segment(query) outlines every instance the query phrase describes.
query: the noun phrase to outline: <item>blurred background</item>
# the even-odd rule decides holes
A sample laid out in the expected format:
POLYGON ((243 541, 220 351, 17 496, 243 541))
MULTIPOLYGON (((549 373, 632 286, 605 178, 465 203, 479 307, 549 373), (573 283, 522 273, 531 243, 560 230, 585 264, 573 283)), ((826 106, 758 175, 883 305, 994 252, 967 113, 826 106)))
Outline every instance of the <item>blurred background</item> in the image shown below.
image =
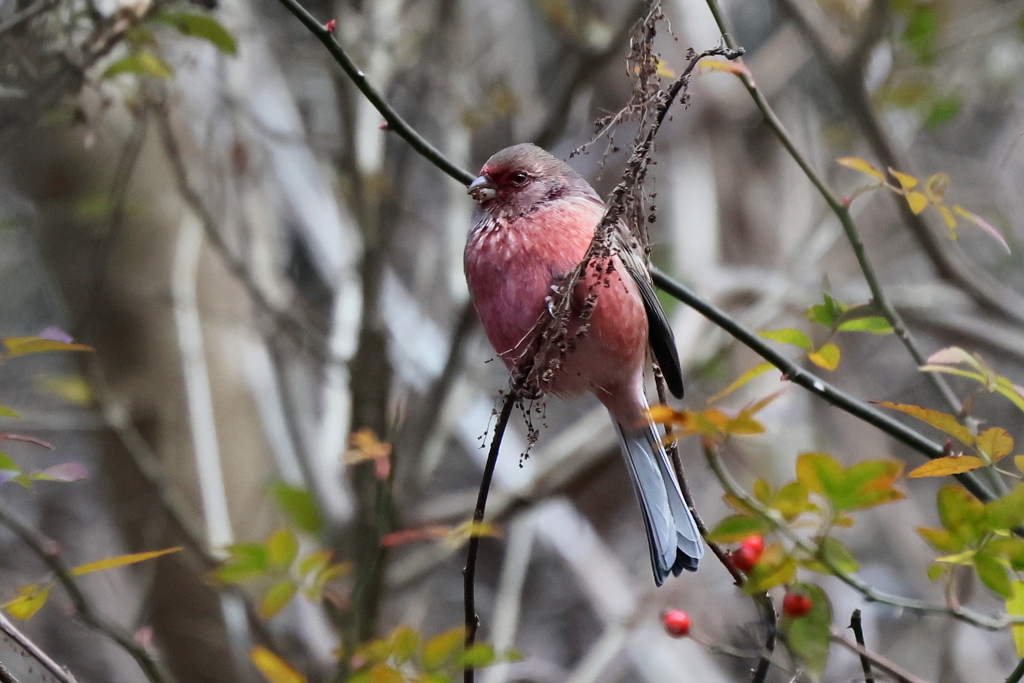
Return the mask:
MULTIPOLYGON (((399 623, 431 635, 461 624, 464 547, 437 537, 471 517, 490 425, 507 379, 469 308, 460 260, 473 206, 465 191, 394 136, 314 38, 275 0, 216 0, 216 6, 121 0, 0 0, 0 337, 25 336, 56 325, 96 352, 11 358, 0 369, 0 403, 17 411, 0 429, 45 438, 56 450, 9 441, 3 451, 27 468, 78 460, 89 472, 83 482, 2 486, 0 503, 74 565, 115 555, 182 545, 184 552, 79 579, 94 607, 149 649, 181 681, 261 681, 246 652, 263 643, 316 682, 335 678, 336 646, 386 634, 399 623), (322 605, 298 595, 269 621, 256 615, 266 581, 218 587, 207 577, 231 543, 260 542, 288 522, 278 502, 289 494, 314 503, 316 518, 300 536, 302 552, 328 547, 349 569, 322 605), (183 24, 181 14, 213 16, 229 36, 183 24)), ((870 180, 834 161, 854 155, 922 178, 943 171, 952 179, 947 199, 981 216, 1004 234, 1012 253, 966 222, 952 242, 937 211, 909 217, 903 199, 883 190, 859 196, 851 208, 884 286, 928 353, 953 344, 981 353, 1001 374, 1024 384, 1024 217, 1024 3, 1019 0, 731 0, 723 5, 754 78, 812 165, 844 197, 870 180)), ((699 570, 654 589, 641 519, 604 409, 587 399, 549 402, 528 422, 516 414, 505 437, 488 510, 501 535, 483 539, 477 579, 480 638, 524 657, 477 673, 482 681, 718 682, 747 680, 760 640, 753 606, 710 554, 699 570), (661 628, 660 613, 685 608, 697 638, 673 641, 661 628)), ((386 99, 454 162, 471 171, 507 144, 532 140, 565 158, 605 196, 617 181, 634 130, 627 126, 569 159, 593 135, 595 119, 620 109, 630 98, 629 32, 647 4, 631 0, 309 0, 314 16, 337 21, 335 36, 386 99)), ((656 264, 754 329, 809 328, 803 312, 826 292, 851 305, 871 298, 837 220, 778 141, 734 75, 698 70, 688 108, 677 107, 659 136, 649 184, 658 219, 650 226, 656 264)), ((768 372, 721 402, 732 409, 784 387, 784 394, 761 413, 768 432, 731 441, 726 459, 740 481, 788 482, 798 453, 825 450, 843 462, 892 457, 918 466, 921 456, 768 372)), ((840 629, 862 607, 868 646, 933 682, 1001 681, 1016 662, 1010 635, 868 604, 836 581, 825 579, 840 629)), ((861 575, 881 590, 943 602, 942 589, 923 575, 934 554, 913 530, 935 522, 933 480, 905 482, 906 501, 863 513, 840 536, 861 562, 861 575)), ((858 397, 947 409, 895 337, 842 333, 840 367, 827 378, 858 397)), ((125 651, 75 619, 67 597, 57 588, 48 604, 20 627, 81 681, 139 681, 143 675, 125 651)), ((760 360, 691 310, 666 300, 688 381, 685 405, 696 408, 760 360)), ((683 70, 687 51, 719 45, 720 33, 702 0, 664 0, 658 46, 666 72, 683 70)), ((46 576, 46 567, 5 527, 0 530, 0 601, 46 576)), ((697 507, 711 525, 728 512, 693 439, 681 446, 697 507)), ((975 415, 1024 439, 1019 411, 985 393, 972 401, 975 415)), ((852 681, 862 676, 856 658, 834 650, 824 680, 852 681)), ((961 596, 987 612, 1001 608, 982 586, 961 596)), ((20 656, 0 647, 0 660, 16 670, 20 656)), ((791 680, 780 667, 768 680, 791 680)))

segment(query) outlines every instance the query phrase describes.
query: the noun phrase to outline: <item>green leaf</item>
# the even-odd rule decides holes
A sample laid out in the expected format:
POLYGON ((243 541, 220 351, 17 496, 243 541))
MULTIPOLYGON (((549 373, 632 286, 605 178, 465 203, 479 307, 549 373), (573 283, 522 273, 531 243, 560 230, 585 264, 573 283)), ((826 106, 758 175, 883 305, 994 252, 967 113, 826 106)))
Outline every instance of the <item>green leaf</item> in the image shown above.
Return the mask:
POLYGON ((419 646, 419 635, 415 630, 406 625, 400 625, 393 630, 389 637, 393 655, 400 663, 409 660, 416 652, 419 646))
POLYGON ((960 111, 962 102, 959 95, 954 94, 940 99, 933 104, 924 121, 924 126, 929 129, 934 129, 954 119, 960 111))
POLYGON ((0 470, 6 470, 20 472, 21 470, 20 466, 8 456, 0 451, 0 470))
POLYGON ((456 652, 462 648, 465 637, 465 628, 460 626, 432 637, 426 641, 423 648, 422 659, 423 667, 428 670, 436 669, 450 659, 455 656, 456 652))
POLYGON ((791 589, 799 592, 811 599, 811 609, 806 616, 796 618, 783 616, 780 622, 780 627, 786 636, 785 641, 795 658, 813 673, 820 675, 826 666, 831 640, 832 612, 830 603, 824 591, 814 584, 795 584, 791 589))
POLYGON ((831 537, 825 537, 822 541, 819 547, 819 554, 839 570, 847 574, 851 574, 857 571, 859 566, 852 554, 842 543, 831 537))
POLYGON ((918 527, 916 530, 923 539, 937 551, 944 554, 954 554, 960 552, 964 549, 963 543, 947 529, 943 529, 931 527, 918 527))
POLYGON ((464 651, 459 657, 457 661, 458 668, 479 668, 484 667, 494 662, 495 656, 493 649, 489 644, 483 643, 476 643, 468 649, 464 651))
POLYGON ((293 532, 288 529, 280 529, 272 534, 265 542, 267 559, 271 567, 281 569, 288 569, 296 558, 298 551, 298 542, 293 532))
POLYGON ((950 435, 969 446, 974 444, 975 438, 966 427, 959 423, 954 416, 934 410, 910 404, 900 404, 881 401, 872 401, 872 403, 901 412, 924 422, 929 425, 950 435))
POLYGON ((762 517, 737 514, 725 518, 710 532, 707 538, 708 542, 723 543, 737 542, 753 535, 762 535, 770 530, 770 526, 762 517))
POLYGON ((18 589, 18 596, 4 604, 3 608, 13 617, 22 621, 27 620, 37 612, 47 601, 49 592, 49 586, 36 584, 32 584, 18 589))
POLYGON ((190 13, 176 13, 164 12, 154 18, 173 27, 186 36, 199 38, 209 42, 222 52, 234 56, 237 52, 236 39, 219 22, 207 15, 190 13))
POLYGON ((806 312, 806 316, 809 321, 823 325, 828 328, 833 329, 841 315, 850 308, 827 294, 823 294, 823 303, 814 305, 808 308, 806 312))
POLYGON ((816 351, 811 353, 807 356, 810 361, 816 365, 830 371, 835 370, 838 366, 841 356, 839 348, 833 343, 826 343, 816 351))
POLYGON ((809 351, 813 348, 812 342, 805 333, 797 329, 791 328, 784 329, 761 331, 757 333, 760 337, 780 343, 796 346, 809 351))
POLYGON ((312 534, 318 534, 323 529, 323 520, 314 498, 310 492, 302 488, 291 486, 283 482, 276 482, 270 486, 270 493, 283 513, 299 530, 312 534))
POLYGON ((817 506, 809 502, 807 490, 801 482, 795 481, 788 483, 781 488, 770 505, 771 508, 779 512, 788 523, 804 512, 812 512, 817 510, 817 506))
POLYGON ((264 619, 270 619, 281 611, 294 596, 297 591, 298 587, 294 581, 290 579, 283 579, 271 585, 261 600, 258 610, 259 616, 264 619))
POLYGON ((936 563, 931 563, 926 571, 926 575, 929 580, 934 582, 943 577, 947 573, 948 569, 947 565, 936 563))
POLYGON ((85 564, 73 568, 68 572, 72 576, 78 576, 86 574, 141 562, 145 561, 182 550, 182 546, 162 550, 124 555, 109 558, 85 564))
POLYGON ((770 485, 762 478, 757 478, 751 486, 751 492, 755 499, 767 506, 771 501, 772 493, 770 485))
POLYGON ((311 573, 314 574, 321 571, 329 565, 333 552, 329 549, 320 549, 305 557, 299 564, 297 569, 300 576, 304 576, 311 573))
POLYGON ((871 316, 844 321, 838 327, 838 331, 854 331, 865 332, 878 335, 885 335, 893 333, 893 329, 889 323, 884 317, 876 316, 871 316))
POLYGON ((230 557, 210 573, 210 579, 222 583, 239 583, 247 580, 265 575, 270 567, 266 549, 263 544, 249 543, 242 543, 230 545, 226 549, 230 557))
POLYGON ((957 485, 949 485, 940 488, 937 494, 937 508, 942 525, 966 546, 976 543, 983 532, 982 523, 985 513, 984 506, 970 495, 965 489, 957 485))
POLYGON ((1024 524, 1024 482, 1017 484, 1011 492, 1001 498, 984 505, 984 518, 986 528, 991 531, 1008 530, 1024 524))
POLYGON ((123 74, 132 74, 149 76, 161 79, 167 79, 173 77, 173 69, 165 62, 151 52, 143 50, 128 55, 112 63, 103 74, 103 78, 111 78, 123 74))
POLYGON ((993 591, 1003 597, 1010 598, 1012 593, 1009 579, 1005 569, 998 559, 986 553, 978 552, 974 558, 974 563, 977 574, 983 583, 993 591))
POLYGON ((934 59, 934 48, 939 33, 940 19, 937 8, 930 4, 914 4, 902 36, 903 41, 911 48, 920 64, 930 64, 934 59))
POLYGON ((844 478, 842 467, 830 456, 824 453, 803 453, 798 456, 796 467, 797 481, 801 483, 807 491, 820 494, 830 499, 830 492, 838 490, 844 478))
POLYGON ((0 405, 0 417, 4 417, 19 418, 19 416, 16 412, 5 406, 0 405))
MULTIPOLYGON (((1006 611, 1009 616, 1018 617, 1024 616, 1024 582, 1018 581, 1014 581, 1011 585, 1011 597, 1006 600, 1006 611)), ((1016 650, 1016 654, 1018 658, 1024 658, 1024 623, 1019 623, 1011 626, 1011 630, 1016 650)))

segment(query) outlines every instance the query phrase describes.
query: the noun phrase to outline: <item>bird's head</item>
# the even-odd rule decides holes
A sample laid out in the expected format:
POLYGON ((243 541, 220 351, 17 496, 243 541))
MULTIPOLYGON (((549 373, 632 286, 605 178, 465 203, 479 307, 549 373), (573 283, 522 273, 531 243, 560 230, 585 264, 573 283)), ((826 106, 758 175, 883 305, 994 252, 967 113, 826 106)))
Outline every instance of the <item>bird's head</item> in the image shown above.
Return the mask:
POLYGON ((482 167, 479 176, 468 186, 468 192, 476 201, 480 210, 485 213, 509 213, 513 215, 521 215, 534 210, 544 203, 572 194, 597 196, 583 178, 565 163, 537 146, 526 143, 506 148, 492 156, 482 167))

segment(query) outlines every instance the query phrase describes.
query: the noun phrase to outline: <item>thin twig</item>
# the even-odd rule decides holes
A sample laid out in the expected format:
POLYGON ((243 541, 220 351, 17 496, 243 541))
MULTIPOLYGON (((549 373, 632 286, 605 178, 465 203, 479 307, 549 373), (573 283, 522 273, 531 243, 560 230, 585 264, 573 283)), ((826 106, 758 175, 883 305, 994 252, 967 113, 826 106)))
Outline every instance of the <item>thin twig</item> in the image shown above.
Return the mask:
MULTIPOLYGON (((490 486, 504 432, 518 397, 517 391, 509 391, 505 397, 493 433, 489 452, 482 476, 473 520, 474 530, 469 537, 466 563, 464 571, 465 646, 467 650, 473 645, 480 620, 475 611, 475 573, 480 537, 475 531, 483 520, 490 486)), ((464 683, 474 683, 474 669, 467 667, 464 671, 464 683)))
MULTIPOLYGON (((866 646, 862 624, 862 614, 860 609, 855 609, 852 614, 851 618, 850 627, 853 630, 856 642, 860 647, 866 650, 866 646)), ((866 655, 861 653, 860 660, 864 676, 864 683, 874 683, 875 680, 871 668, 871 659, 866 655)))
POLYGON ((12 515, 5 507, 0 506, 0 523, 11 531, 50 569, 66 591, 80 619, 87 625, 112 640, 132 657, 140 667, 150 683, 170 683, 173 679, 149 654, 145 648, 124 633, 120 627, 110 622, 106 618, 95 611, 73 579, 68 569, 58 557, 47 551, 43 544, 34 531, 12 515))
MULTIPOLYGON (((838 389, 791 361, 771 347, 762 339, 736 322, 723 311, 701 297, 684 285, 673 280, 656 268, 652 268, 651 272, 655 285, 698 312, 780 370, 786 379, 808 390, 835 406, 883 431, 915 450, 932 459, 946 455, 942 446, 909 427, 854 397, 838 389)), ((983 501, 991 501, 996 497, 969 472, 955 476, 974 496, 983 501)))
POLYGON ((863 657, 867 658, 879 668, 887 672, 900 683, 928 683, 927 681, 912 674, 886 658, 876 653, 871 652, 863 647, 844 638, 837 630, 832 629, 832 640, 863 657))
POLYGON ((722 486, 746 506, 765 520, 781 535, 788 539, 795 547, 820 561, 830 573, 862 596, 865 600, 917 612, 941 614, 987 630, 1001 630, 1014 623, 1024 623, 1024 617, 1011 617, 1005 614, 998 617, 989 617, 964 607, 943 605, 890 594, 878 590, 855 575, 842 570, 825 554, 820 553, 817 548, 780 521, 777 516, 745 491, 735 480, 725 467, 716 448, 705 441, 703 447, 706 460, 722 486))

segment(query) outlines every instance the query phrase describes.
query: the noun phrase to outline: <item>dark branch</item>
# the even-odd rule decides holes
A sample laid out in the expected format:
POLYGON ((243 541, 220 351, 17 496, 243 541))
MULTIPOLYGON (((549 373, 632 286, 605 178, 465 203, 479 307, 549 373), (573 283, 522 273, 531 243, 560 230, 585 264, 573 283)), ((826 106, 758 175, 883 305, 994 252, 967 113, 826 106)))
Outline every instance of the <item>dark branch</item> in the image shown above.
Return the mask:
MULTIPOLYGON (((850 627, 853 630, 856 642, 860 647, 866 649, 866 645, 862 626, 861 609, 857 609, 852 612, 850 627)), ((874 683, 875 679, 871 667, 871 659, 864 654, 860 654, 860 660, 864 676, 864 683, 874 683)))

